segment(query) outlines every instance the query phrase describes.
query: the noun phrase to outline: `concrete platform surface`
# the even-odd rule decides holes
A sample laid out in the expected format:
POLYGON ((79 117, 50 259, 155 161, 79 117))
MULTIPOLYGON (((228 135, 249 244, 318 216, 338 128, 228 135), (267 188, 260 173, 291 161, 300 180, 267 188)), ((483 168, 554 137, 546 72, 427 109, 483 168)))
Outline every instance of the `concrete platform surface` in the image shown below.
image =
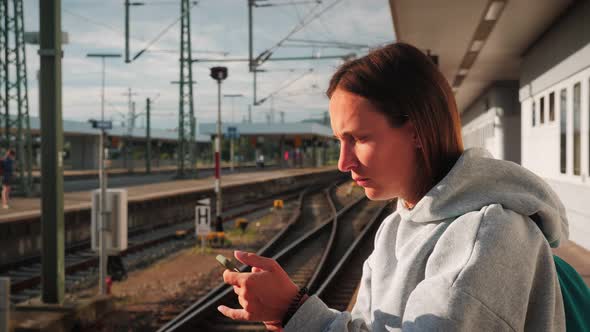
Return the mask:
POLYGON ((111 297, 107 296, 96 296, 85 299, 81 299, 74 302, 70 300, 66 300, 63 305, 51 305, 41 303, 37 300, 25 305, 18 305, 10 314, 10 325, 9 330, 16 332, 24 331, 31 332, 64 332, 77 330, 84 326, 90 325, 105 314, 113 309, 113 302, 111 297))
MULTIPOLYGON (((98 177, 99 169, 68 169, 63 172, 64 180, 82 178, 98 177)), ((109 168, 107 164, 107 173, 111 176, 135 174, 146 174, 146 167, 120 168, 109 168)), ((172 173, 177 171, 177 165, 167 165, 165 166, 152 166, 151 173, 172 173)), ((214 169, 214 164, 202 164, 198 163, 198 170, 210 170, 214 169)), ((252 163, 244 163, 236 164, 235 167, 255 167, 256 163, 250 162, 252 163)), ((40 170, 36 169, 32 171, 32 177, 39 178, 41 175, 40 170)), ((230 163, 224 161, 221 165, 222 168, 230 168, 230 163)), ((273 163, 267 163, 268 166, 276 165, 273 163)))
MULTIPOLYGON (((129 202, 140 201, 166 197, 203 190, 212 190, 214 186, 214 177, 191 180, 179 180, 139 186, 135 186, 127 188, 129 202)), ((336 166, 326 166, 318 168, 300 168, 271 170, 264 172, 259 172, 239 173, 228 175, 224 175, 221 180, 222 189, 241 184, 253 184, 266 181, 308 174, 318 173, 335 170, 336 166)), ((9 202, 10 208, 6 209, 0 208, 0 223, 11 222, 38 217, 41 215, 41 202, 40 198, 24 198, 16 197, 9 202)), ((70 192, 64 194, 64 211, 71 211, 89 209, 91 206, 91 191, 85 191, 83 192, 70 192)))

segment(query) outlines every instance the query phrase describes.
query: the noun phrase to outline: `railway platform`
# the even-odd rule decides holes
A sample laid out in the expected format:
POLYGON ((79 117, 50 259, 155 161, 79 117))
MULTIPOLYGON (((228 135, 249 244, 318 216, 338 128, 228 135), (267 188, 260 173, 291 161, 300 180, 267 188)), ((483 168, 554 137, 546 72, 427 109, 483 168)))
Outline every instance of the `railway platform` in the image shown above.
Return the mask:
MULTIPOLYGON (((173 181, 126 188, 128 191, 129 202, 137 202, 191 193, 200 191, 213 190, 213 184, 212 177, 203 179, 173 181)), ((319 168, 307 168, 285 169, 274 170, 266 172, 262 172, 226 175, 222 179, 222 188, 225 189, 240 185, 254 184, 261 182, 283 179, 305 175, 326 172, 335 171, 335 166, 327 166, 319 168)), ((11 201, 10 209, 0 209, 0 224, 38 217, 41 215, 40 198, 16 198, 11 201)), ((64 212, 74 211, 91 208, 91 191, 64 193, 64 212)))
MULTIPOLYGON (((70 302, 66 305, 56 308, 39 303, 31 302, 25 305, 18 305, 12 316, 15 331, 48 331, 71 330, 75 324, 82 322, 91 323, 98 318, 113 310, 113 303, 108 299, 98 296, 91 296, 82 301, 70 302)), ((212 184, 210 179, 199 179, 160 183, 133 188, 129 188, 130 203, 139 204, 143 202, 162 199, 166 197, 177 197, 211 189, 212 184)), ((224 178, 224 188, 234 188, 246 185, 252 192, 252 185, 273 181, 289 182, 295 177, 313 174, 323 176, 323 174, 335 171, 333 167, 326 167, 322 169, 296 169, 278 170, 261 173, 235 174, 224 178)), ((586 283, 590 285, 590 252, 572 242, 567 242, 554 252, 572 265, 583 276, 586 283)), ((39 203, 32 199, 23 202, 21 207, 13 207, 16 211, 12 214, 4 212, 0 216, 0 223, 12 223, 16 220, 22 220, 32 216, 38 216, 39 203)), ((66 194, 66 210, 71 211, 90 208, 90 192, 85 192, 66 194)), ((348 304, 341 309, 351 308, 354 302, 354 294, 348 304)))
MULTIPOLYGON (((186 216, 194 212, 194 203, 204 196, 210 196, 213 190, 212 178, 191 180, 178 180, 128 188, 128 199, 130 228, 141 226, 139 220, 143 219, 145 223, 156 220, 162 222, 163 216, 153 211, 174 210, 172 223, 182 220, 186 223, 186 216)), ((267 195, 293 188, 300 189, 312 185, 317 181, 337 178, 342 175, 332 166, 317 168, 281 169, 262 172, 238 173, 222 177, 222 186, 228 201, 239 202, 242 198, 247 201, 262 195, 267 195)), ((76 323, 83 321, 92 321, 110 310, 111 302, 102 297, 91 296, 81 301, 70 301, 66 298, 66 305, 57 307, 44 305, 37 300, 30 300, 25 304, 17 305, 11 316, 14 331, 62 331, 71 330, 76 323)), ((4 264, 11 258, 26 256, 39 251, 40 240, 39 235, 41 211, 39 198, 16 199, 10 209, 0 211, 0 232, 5 238, 0 244, 4 264), (14 239, 18 239, 19 245, 15 245, 14 239), (17 248, 23 252, 13 252, 17 248)), ((64 210, 66 226, 66 245, 82 240, 76 236, 89 237, 89 213, 91 206, 91 191, 68 193, 64 194, 64 210)))

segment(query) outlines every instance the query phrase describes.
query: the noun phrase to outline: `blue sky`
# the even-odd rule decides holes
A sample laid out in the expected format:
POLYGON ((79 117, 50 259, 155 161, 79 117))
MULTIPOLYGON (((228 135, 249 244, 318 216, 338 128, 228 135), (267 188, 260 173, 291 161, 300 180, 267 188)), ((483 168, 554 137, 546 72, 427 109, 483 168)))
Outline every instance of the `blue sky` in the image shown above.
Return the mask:
MULTIPOLYGON (((63 115, 65 119, 85 121, 100 116, 100 94, 101 72, 100 60, 85 57, 87 53, 106 52, 124 53, 124 19, 123 0, 62 0, 62 30, 69 33, 69 44, 64 46, 63 71, 63 115)), ((334 2, 338 3, 291 38, 348 42, 375 46, 393 41, 394 35, 389 6, 387 0, 324 0, 318 8, 314 3, 254 9, 254 55, 258 54, 274 45, 291 31, 308 12, 319 13, 334 2)), ((174 129, 177 125, 178 86, 169 83, 179 79, 179 56, 180 24, 176 24, 147 52, 130 64, 125 64, 122 59, 107 60, 106 116, 119 120, 116 112, 127 113, 127 90, 130 86, 137 94, 134 98, 137 112, 143 111, 146 97, 159 96, 153 105, 153 127, 174 129)), ((327 110, 328 100, 323 94, 331 74, 342 60, 313 60, 315 61, 267 62, 261 68, 269 71, 259 75, 257 95, 259 100, 313 68, 313 71, 277 94, 272 104, 269 100, 260 106, 253 108, 253 122, 264 122, 272 105, 279 121, 278 111, 284 111, 286 123, 322 115, 327 110)), ((223 56, 207 52, 228 52, 227 58, 245 58, 248 54, 248 21, 247 0, 201 0, 191 11, 191 23, 193 58, 218 58, 223 56)), ((222 86, 222 94, 244 94, 243 98, 234 99, 234 121, 241 121, 247 114, 247 105, 252 103, 252 75, 248 73, 247 62, 232 63, 197 63, 193 65, 195 110, 199 122, 212 122, 216 120, 217 100, 217 83, 209 77, 209 68, 215 65, 228 66, 229 76, 222 86)), ((131 8, 131 55, 135 54, 180 16, 179 0, 145 0, 145 6, 131 8)), ((39 67, 38 46, 26 45, 30 110, 32 117, 38 114, 36 73, 39 67)), ((274 57, 344 54, 351 50, 280 47, 274 53, 274 57)), ((25 31, 39 31, 38 1, 25 0, 25 31)), ((222 116, 224 121, 231 121, 232 101, 226 97, 223 101, 222 116)), ((299 0, 268 0, 267 3, 301 2, 299 0)))

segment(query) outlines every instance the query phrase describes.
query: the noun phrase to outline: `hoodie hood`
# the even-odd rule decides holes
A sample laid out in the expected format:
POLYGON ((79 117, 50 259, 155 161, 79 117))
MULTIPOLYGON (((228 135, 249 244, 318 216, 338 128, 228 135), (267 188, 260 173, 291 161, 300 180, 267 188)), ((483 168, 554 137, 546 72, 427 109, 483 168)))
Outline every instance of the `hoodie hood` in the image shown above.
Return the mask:
POLYGON ((457 217, 467 213, 480 210, 484 207, 493 204, 500 204, 504 207, 522 215, 531 217, 536 223, 552 247, 557 247, 561 240, 566 240, 569 234, 565 208, 555 192, 537 175, 513 162, 494 159, 487 150, 480 148, 466 149, 446 176, 427 193, 411 210, 404 207, 402 201, 398 200, 397 210, 402 218, 420 223, 429 222, 434 222, 457 217))

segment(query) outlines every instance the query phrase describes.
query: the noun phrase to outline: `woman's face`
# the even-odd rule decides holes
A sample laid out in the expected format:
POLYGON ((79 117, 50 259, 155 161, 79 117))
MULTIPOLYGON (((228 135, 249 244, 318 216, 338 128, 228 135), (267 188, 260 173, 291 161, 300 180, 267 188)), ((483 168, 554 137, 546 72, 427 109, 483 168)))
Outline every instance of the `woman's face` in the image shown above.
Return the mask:
POLYGON ((337 88, 331 97, 329 107, 332 127, 334 134, 340 141, 340 153, 338 165, 339 170, 343 172, 350 171, 353 179, 364 188, 367 197, 373 200, 385 200, 400 197, 411 202, 416 171, 417 138, 414 127, 409 120, 401 128, 392 128, 387 119, 369 100, 341 89, 337 88))

